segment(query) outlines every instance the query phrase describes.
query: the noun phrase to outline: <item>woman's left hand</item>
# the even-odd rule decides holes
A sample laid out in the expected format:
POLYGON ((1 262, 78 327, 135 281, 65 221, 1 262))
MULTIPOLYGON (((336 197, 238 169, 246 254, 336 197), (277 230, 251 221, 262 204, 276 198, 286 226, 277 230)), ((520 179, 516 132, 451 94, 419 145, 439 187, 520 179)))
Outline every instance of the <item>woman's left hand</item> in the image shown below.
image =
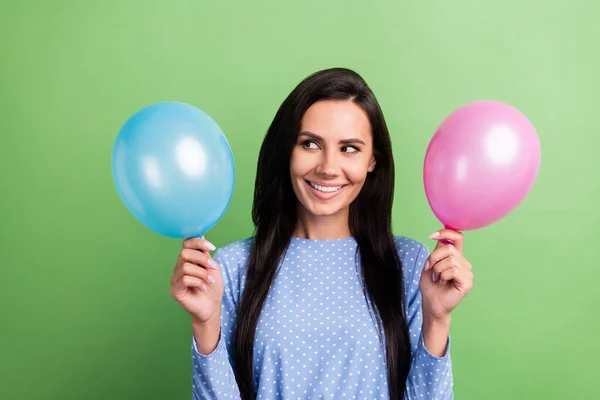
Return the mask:
POLYGON ((472 288, 474 276, 472 272, 472 266, 465 258, 462 251, 464 240, 463 234, 455 230, 443 229, 432 234, 430 238, 438 241, 434 250, 427 259, 421 275, 420 283, 423 311, 428 317, 441 321, 449 320, 451 312, 460 302, 472 288), (450 240, 454 244, 446 244, 443 240, 450 240))

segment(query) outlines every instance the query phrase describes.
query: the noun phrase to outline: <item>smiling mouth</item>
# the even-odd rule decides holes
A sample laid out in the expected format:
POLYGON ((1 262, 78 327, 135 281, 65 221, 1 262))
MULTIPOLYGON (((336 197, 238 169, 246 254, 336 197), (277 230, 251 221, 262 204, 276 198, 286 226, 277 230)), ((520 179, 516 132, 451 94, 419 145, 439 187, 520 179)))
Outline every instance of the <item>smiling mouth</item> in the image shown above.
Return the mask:
POLYGON ((346 185, 328 186, 322 186, 309 181, 306 181, 311 187, 323 193, 334 193, 338 191, 346 185))

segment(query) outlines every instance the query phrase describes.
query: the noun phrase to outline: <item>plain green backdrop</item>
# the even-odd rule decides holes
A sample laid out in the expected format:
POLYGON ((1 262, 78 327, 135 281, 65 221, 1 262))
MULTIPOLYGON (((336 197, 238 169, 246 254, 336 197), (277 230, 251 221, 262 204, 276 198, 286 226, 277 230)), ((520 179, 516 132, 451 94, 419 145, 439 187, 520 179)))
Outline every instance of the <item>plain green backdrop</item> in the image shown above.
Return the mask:
POLYGON ((453 362, 456 399, 598 399, 599 318, 598 261, 599 184, 598 151, 600 5, 592 0, 552 1, 532 0, 372 1, 270 1, 238 2, 189 0, 3 1, 0 6, 0 166, 1 170, 0 247, 0 399, 187 399, 191 397, 190 318, 169 295, 169 278, 182 242, 149 232, 128 213, 114 189, 110 166, 112 145, 122 123, 139 108, 158 101, 175 100, 193 104, 211 115, 226 133, 234 153, 237 173, 234 196, 226 215, 206 236, 218 246, 252 235, 250 214, 256 161, 261 140, 280 103, 299 81, 314 71, 338 65, 355 69, 367 80, 382 104, 392 135, 397 171, 394 231, 434 245, 426 236, 440 227, 428 207, 422 184, 422 162, 429 139, 442 119, 463 104, 480 99, 495 99, 516 106, 536 125, 542 146, 542 165, 538 179, 526 200, 501 223, 466 234, 465 254, 475 268, 475 288, 453 314, 453 362))

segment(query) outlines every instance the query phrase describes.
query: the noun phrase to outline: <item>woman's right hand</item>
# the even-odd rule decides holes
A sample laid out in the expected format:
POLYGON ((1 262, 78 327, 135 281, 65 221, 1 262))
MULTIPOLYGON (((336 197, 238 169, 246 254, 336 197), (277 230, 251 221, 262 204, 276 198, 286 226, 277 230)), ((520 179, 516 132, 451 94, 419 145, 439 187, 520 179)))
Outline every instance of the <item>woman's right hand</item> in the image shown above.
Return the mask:
POLYGON ((196 322, 205 323, 215 315, 220 315, 220 310, 224 288, 220 267, 210 256, 209 251, 214 250, 214 246, 203 238, 193 238, 183 241, 183 248, 178 257, 171 280, 171 295, 190 314, 196 322))

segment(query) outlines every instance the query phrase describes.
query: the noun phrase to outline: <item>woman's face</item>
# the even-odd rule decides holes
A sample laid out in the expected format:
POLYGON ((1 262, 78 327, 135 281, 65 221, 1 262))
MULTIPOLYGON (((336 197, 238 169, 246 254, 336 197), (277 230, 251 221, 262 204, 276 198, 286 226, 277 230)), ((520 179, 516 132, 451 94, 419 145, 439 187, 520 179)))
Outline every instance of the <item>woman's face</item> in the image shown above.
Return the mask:
POLYGON ((359 193, 369 172, 373 171, 375 164, 373 153, 373 144, 370 125, 367 115, 360 106, 351 101, 325 100, 314 103, 302 117, 300 132, 291 155, 290 172, 293 189, 305 211, 314 216, 329 216, 349 212, 349 206, 359 193))

